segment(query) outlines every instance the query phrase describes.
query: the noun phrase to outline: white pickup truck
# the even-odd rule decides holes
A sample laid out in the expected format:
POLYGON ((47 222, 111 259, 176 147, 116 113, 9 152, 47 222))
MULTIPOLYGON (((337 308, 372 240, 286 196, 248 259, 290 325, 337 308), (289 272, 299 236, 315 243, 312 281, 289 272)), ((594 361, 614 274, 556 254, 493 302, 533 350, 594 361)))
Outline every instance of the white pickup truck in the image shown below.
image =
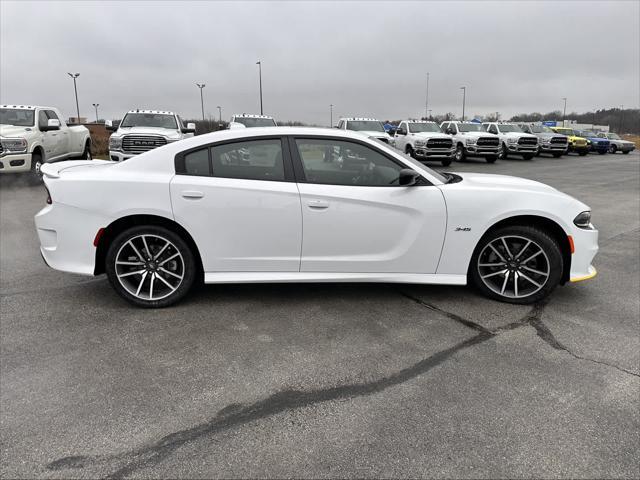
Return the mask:
POLYGON ((493 163, 497 160, 500 150, 500 141, 497 135, 488 133, 483 128, 481 124, 472 122, 450 121, 446 121, 441 124, 442 131, 452 137, 455 149, 455 157, 456 161, 464 161, 469 157, 484 157, 487 163, 493 163))
POLYGON ((153 110, 130 110, 124 117, 116 129, 112 121, 106 121, 105 125, 107 129, 114 132, 109 139, 109 156, 112 161, 122 161, 158 147, 193 136, 195 132, 195 123, 188 123, 186 127, 180 116, 172 112, 153 110))
POLYGON ((254 114, 234 114, 231 118, 228 129, 261 127, 273 127, 277 126, 275 119, 271 116, 254 114))
POLYGON ((351 130, 368 137, 376 139, 388 144, 391 144, 391 137, 385 130, 382 122, 374 118, 356 117, 344 117, 339 119, 339 121, 335 128, 343 130, 351 130))
POLYGON ((405 120, 400 122, 395 132, 394 140, 395 142, 395 148, 409 155, 413 158, 422 161, 440 161, 443 166, 449 166, 452 162, 455 151, 452 138, 449 135, 443 134, 440 128, 435 122, 405 120))
POLYGON ((1 105, 0 110, 0 173, 29 172, 31 181, 36 183, 41 181, 40 168, 43 163, 76 158, 91 159, 91 142, 89 130, 83 126, 67 126, 59 110, 52 107, 17 105, 1 105))
POLYGON ((525 132, 517 125, 513 123, 489 122, 485 122, 481 124, 487 132, 498 135, 501 145, 501 159, 507 158, 509 154, 516 154, 522 156, 523 159, 528 160, 532 159, 538 151, 538 140, 537 136, 525 132))

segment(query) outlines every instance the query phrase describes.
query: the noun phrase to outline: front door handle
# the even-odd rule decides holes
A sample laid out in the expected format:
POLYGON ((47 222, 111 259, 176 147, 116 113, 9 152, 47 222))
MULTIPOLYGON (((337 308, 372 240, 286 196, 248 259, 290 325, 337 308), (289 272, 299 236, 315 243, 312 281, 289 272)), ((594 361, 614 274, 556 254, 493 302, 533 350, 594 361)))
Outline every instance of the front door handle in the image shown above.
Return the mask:
POLYGON ((200 191, 196 191, 190 190, 192 191, 185 191, 181 192, 181 194, 183 198, 192 199, 199 199, 204 197, 204 193, 200 191))
POLYGON ((307 203, 308 207, 315 210, 320 210, 327 209, 329 206, 329 202, 322 200, 308 200, 307 203))

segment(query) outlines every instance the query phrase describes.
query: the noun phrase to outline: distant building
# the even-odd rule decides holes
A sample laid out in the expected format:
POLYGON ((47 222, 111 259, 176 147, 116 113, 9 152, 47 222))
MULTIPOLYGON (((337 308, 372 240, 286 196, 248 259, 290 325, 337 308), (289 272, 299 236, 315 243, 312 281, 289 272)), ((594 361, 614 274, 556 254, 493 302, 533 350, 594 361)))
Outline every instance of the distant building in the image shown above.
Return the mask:
POLYGON ((69 117, 68 121, 66 122, 69 124, 82 124, 87 123, 87 118, 85 117, 69 117))

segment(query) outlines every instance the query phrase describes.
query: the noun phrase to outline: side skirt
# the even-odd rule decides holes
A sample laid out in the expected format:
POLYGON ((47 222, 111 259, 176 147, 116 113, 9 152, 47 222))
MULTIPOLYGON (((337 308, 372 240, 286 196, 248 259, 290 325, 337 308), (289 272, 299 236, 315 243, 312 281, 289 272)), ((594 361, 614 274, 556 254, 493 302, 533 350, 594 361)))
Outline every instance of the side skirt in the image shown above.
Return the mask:
POLYGON ((347 273, 325 272, 207 272, 204 276, 204 282, 208 284, 221 283, 281 283, 304 282, 316 283, 327 282, 355 282, 432 284, 451 285, 467 285, 467 275, 435 274, 413 274, 391 273, 347 273))

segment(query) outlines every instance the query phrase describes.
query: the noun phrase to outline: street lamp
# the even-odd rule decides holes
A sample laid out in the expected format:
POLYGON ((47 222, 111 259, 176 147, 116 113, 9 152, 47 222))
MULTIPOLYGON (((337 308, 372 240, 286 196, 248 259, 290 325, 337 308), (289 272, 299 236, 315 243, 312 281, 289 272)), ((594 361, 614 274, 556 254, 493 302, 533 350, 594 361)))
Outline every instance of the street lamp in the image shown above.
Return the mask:
POLYGON ((68 75, 72 78, 73 78, 74 86, 75 96, 77 111, 77 116, 76 121, 79 125, 80 121, 79 106, 78 98, 76 80, 78 76, 79 78, 80 73, 69 73, 68 71, 68 75))
POLYGON ((466 93, 466 86, 463 86, 459 88, 462 90, 463 90, 463 95, 462 114, 462 120, 464 123, 465 115, 465 111, 466 93))
POLYGON ((622 104, 620 107, 621 116, 620 121, 620 132, 618 133, 622 134, 623 132, 623 127, 624 111, 624 107, 622 104))
POLYGON ((429 112, 430 110, 428 109, 429 91, 429 72, 427 72, 426 91, 425 110, 425 112, 428 118, 429 112))
POLYGON ((222 111, 221 106, 220 106, 215 107, 219 110, 219 126, 221 129, 222 125, 222 111))
POLYGON ((203 88, 207 85, 203 83, 202 84, 198 83, 196 83, 197 87, 200 89, 201 103, 202 116, 202 120, 205 121, 204 107, 203 100, 203 88))
POLYGON ((99 104, 98 103, 94 103, 91 105, 93 105, 95 109, 96 119, 96 125, 98 122, 98 108, 99 104))
POLYGON ((563 101, 564 101, 563 114, 562 118, 563 126, 565 126, 565 122, 566 110, 567 97, 562 97, 563 101))
POLYGON ((333 126, 333 104, 330 104, 330 128, 334 127, 333 126))
POLYGON ((431 115, 432 109, 428 109, 427 112, 427 119, 429 120, 431 119, 431 115))
POLYGON ((261 61, 257 61, 256 63, 259 67, 259 84, 260 104, 260 114, 263 115, 263 104, 262 89, 262 85, 261 66, 261 61))

